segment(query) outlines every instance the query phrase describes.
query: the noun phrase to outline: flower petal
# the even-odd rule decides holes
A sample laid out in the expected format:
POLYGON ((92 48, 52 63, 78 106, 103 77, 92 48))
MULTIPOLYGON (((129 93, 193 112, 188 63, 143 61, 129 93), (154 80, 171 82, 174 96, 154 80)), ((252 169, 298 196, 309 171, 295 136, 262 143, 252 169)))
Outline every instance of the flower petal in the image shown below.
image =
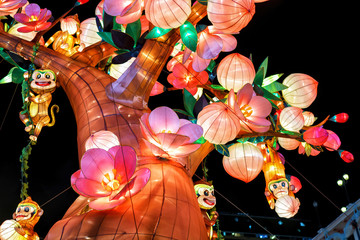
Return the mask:
POLYGON ((112 169, 114 169, 114 162, 113 158, 106 150, 100 149, 89 149, 89 150, 85 152, 81 160, 81 166, 82 174, 83 172, 85 178, 95 180, 93 181, 101 182, 103 178, 103 176, 107 173, 112 172, 112 169))
POLYGON ((245 105, 249 104, 250 101, 253 95, 253 89, 251 85, 252 84, 246 83, 237 93, 237 97, 238 105, 241 107, 245 105))
POLYGON ((76 179, 74 186, 76 187, 76 189, 81 193, 79 194, 84 196, 99 197, 103 197, 108 196, 112 193, 110 191, 106 191, 100 182, 95 181, 93 180, 81 178, 76 179))
POLYGON ((178 158, 183 157, 187 157, 187 156, 201 147, 201 144, 186 144, 188 145, 184 145, 180 146, 171 152, 171 156, 178 158))
POLYGON ((128 198, 133 196, 142 190, 142 188, 146 185, 149 180, 150 176, 150 170, 147 168, 142 168, 140 169, 134 173, 134 175, 131 181, 114 197, 114 200, 116 200, 122 197, 128 198))
POLYGON ((179 127, 179 119, 176 113, 171 108, 167 107, 158 107, 151 112, 149 116, 149 124, 152 130, 155 134, 163 132, 170 132, 175 133, 178 131, 179 127))
POLYGON ((25 24, 23 23, 29 22, 30 19, 29 16, 25 15, 27 14, 20 13, 18 13, 14 15, 14 19, 18 22, 21 23, 25 24))
POLYGON ((252 112, 251 116, 263 117, 267 117, 271 112, 272 108, 271 104, 268 100, 263 97, 259 96, 253 96, 249 103, 249 106, 251 106, 253 110, 253 114, 252 112))
POLYGON ((186 136, 170 133, 160 133, 156 135, 159 139, 161 144, 160 148, 167 152, 171 155, 169 152, 188 142, 190 138, 186 136))
POLYGON ((169 154, 157 146, 148 141, 144 139, 145 144, 146 144, 154 155, 154 156, 158 156, 164 158, 168 158, 170 157, 169 154))
POLYGON ((112 200, 110 201, 108 197, 102 197, 104 198, 99 198, 89 203, 89 207, 90 207, 96 210, 105 210, 114 208, 118 206, 127 200, 125 199, 127 198, 121 198, 118 200, 112 200))
POLYGON ((37 16, 37 18, 40 14, 41 10, 39 5, 34 3, 32 3, 27 6, 26 5, 25 11, 26 15, 30 17, 33 16, 37 16))
POLYGON ((135 171, 136 165, 136 158, 137 160, 136 154, 133 148, 128 146, 116 146, 109 149, 109 153, 114 152, 115 152, 115 157, 114 162, 115 160, 114 166, 117 171, 117 172, 121 177, 122 181, 119 183, 122 184, 128 182, 130 178, 131 178, 135 171))
POLYGON ((190 123, 181 127, 177 133, 178 134, 182 135, 187 136, 190 138, 188 142, 188 143, 192 143, 201 137, 203 133, 203 131, 202 127, 196 124, 190 123))

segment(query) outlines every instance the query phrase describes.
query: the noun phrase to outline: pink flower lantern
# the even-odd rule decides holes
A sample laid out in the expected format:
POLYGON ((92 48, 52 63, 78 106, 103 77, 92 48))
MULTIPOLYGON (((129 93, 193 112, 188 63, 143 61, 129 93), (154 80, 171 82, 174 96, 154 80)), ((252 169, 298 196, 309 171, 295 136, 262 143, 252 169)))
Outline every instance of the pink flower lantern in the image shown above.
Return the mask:
POLYGON ((27 0, 1 0, 0 3, 0 16, 4 16, 9 15, 16 13, 17 9, 18 9, 23 6, 27 3, 27 0))
POLYGON ((246 84, 237 94, 237 103, 240 109, 241 113, 240 123, 243 129, 252 129, 249 131, 260 132, 265 132, 269 130, 271 122, 265 118, 271 113, 272 107, 268 100, 261 96, 256 96, 251 84, 246 84))
POLYGON ((146 168, 142 168, 136 171, 136 156, 135 152, 131 147, 125 146, 116 146, 111 148, 107 151, 99 148, 91 149, 85 152, 81 161, 81 169, 74 173, 71 178, 71 184, 74 190, 81 195, 95 200, 89 202, 90 207, 97 210, 103 210, 113 208, 119 205, 139 192, 146 184, 150 177, 150 170, 146 168))
POLYGON ((155 96, 160 94, 164 92, 166 88, 165 89, 164 85, 157 81, 156 81, 150 93, 150 96, 155 96))
POLYGON ((302 187, 301 181, 296 177, 295 176, 291 176, 290 179, 290 185, 293 186, 294 189, 292 191, 294 194, 298 192, 302 187))
POLYGON ((141 117, 140 124, 145 142, 151 150, 154 155, 165 158, 179 158, 188 156, 191 153, 197 150, 202 145, 198 144, 194 144, 192 143, 202 136, 203 132, 202 128, 198 125, 184 119, 179 119, 176 113, 171 109, 167 107, 158 107, 150 113, 146 113, 141 117))
POLYGON ((323 145, 327 150, 332 151, 338 150, 341 144, 340 138, 334 132, 330 130, 326 130, 328 133, 328 137, 326 141, 323 145))
POLYGON ((303 137, 306 142, 312 145, 316 146, 320 146, 325 143, 329 135, 329 134, 326 130, 321 127, 311 127, 303 133, 303 137))
POLYGON ((337 114, 329 119, 331 121, 339 123, 344 123, 348 121, 349 117, 350 116, 346 113, 341 113, 337 114))
POLYGON ((241 89, 244 85, 248 83, 252 84, 255 76, 255 69, 253 64, 251 60, 242 55, 238 53, 232 53, 223 58, 219 64, 217 71, 217 77, 220 84, 224 87, 229 90, 233 89, 236 92, 241 89))
POLYGON ((301 109, 297 107, 287 107, 283 109, 280 114, 279 120, 282 127, 287 130, 290 131, 298 132, 303 127, 305 122, 304 118, 302 114, 302 109, 301 109))
POLYGON ((247 183, 251 181, 256 178, 261 171, 263 166, 264 158, 261 152, 254 144, 250 143, 237 143, 229 147, 230 157, 223 156, 223 165, 226 172, 233 177, 241 180, 247 183))
POLYGON ((112 16, 116 16, 116 22, 120 24, 125 24, 134 22, 139 19, 142 13, 142 0, 126 0, 122 1, 116 0, 105 0, 103 5, 104 11, 108 14, 112 16))
POLYGON ((187 19, 191 12, 191 0, 147 0, 145 4, 145 14, 147 19, 154 25, 161 28, 167 29, 172 28, 176 28, 182 25, 187 19))
POLYGON ((282 197, 277 199, 276 203, 275 204, 275 210, 279 217, 288 218, 290 218, 297 214, 300 205, 300 201, 296 198, 289 196, 284 196, 282 197))
POLYGON ((103 131, 99 131, 91 135, 87 140, 85 144, 85 147, 86 151, 90 149, 96 148, 100 148, 105 150, 107 151, 112 147, 120 145, 118 138, 115 134, 109 131, 101 130, 103 131))
POLYGON ((46 29, 51 26, 51 22, 47 22, 50 18, 52 14, 50 10, 44 9, 40 9, 39 5, 33 3, 26 6, 25 10, 25 14, 21 13, 18 13, 14 15, 15 20, 25 25, 25 26, 18 29, 19 32, 25 32, 23 33, 34 31, 41 31, 46 29))
POLYGON ((295 139, 279 137, 278 140, 279 145, 283 148, 287 150, 294 150, 299 147, 300 143, 299 141, 295 139))
POLYGON ((345 150, 338 150, 338 152, 340 156, 342 159, 343 160, 347 163, 350 163, 354 161, 354 157, 353 154, 345 150))
POLYGON ((296 73, 290 75, 284 79, 283 84, 289 88, 282 90, 283 96, 286 102, 287 102, 292 106, 300 108, 308 108, 315 99, 317 95, 317 90, 318 82, 310 76, 305 74, 300 73, 296 73))
POLYGON ((238 0, 234 1, 230 0, 221 0, 217 1, 209 1, 207 7, 208 17, 216 29, 217 29, 223 33, 232 34, 239 32, 242 29, 247 26, 250 21, 255 13, 255 4, 253 0, 238 0))
POLYGON ((216 35, 210 34, 208 28, 206 28, 206 29, 200 32, 198 38, 198 43, 197 47, 196 52, 198 56, 204 59, 211 59, 217 57, 218 55, 221 51, 223 47, 223 42, 222 38, 216 35))
MULTIPOLYGON (((230 106, 220 102, 216 102, 218 103, 213 103, 203 108, 198 115, 197 123, 202 127, 204 131, 203 135, 205 139, 211 143, 218 144, 224 144, 234 139, 235 139, 241 128, 240 122, 240 118, 236 112, 236 108, 237 107, 233 108, 230 102, 230 106)), ((234 95, 231 101, 235 104, 234 95)))

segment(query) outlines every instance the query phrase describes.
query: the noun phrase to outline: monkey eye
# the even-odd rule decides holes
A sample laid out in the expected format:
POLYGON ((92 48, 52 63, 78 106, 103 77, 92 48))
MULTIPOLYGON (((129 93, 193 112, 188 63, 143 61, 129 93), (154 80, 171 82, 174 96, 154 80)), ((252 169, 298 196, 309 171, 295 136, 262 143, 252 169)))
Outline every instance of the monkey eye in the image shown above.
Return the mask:
POLYGON ((20 206, 17 210, 17 212, 20 212, 21 210, 20 206))
POLYGON ((25 212, 29 212, 30 211, 29 207, 25 207, 25 210, 24 208, 25 212))
POLYGON ((39 72, 36 76, 37 79, 40 79, 41 78, 41 74, 39 72))
POLYGON ((285 182, 282 182, 281 185, 283 187, 287 186, 286 185, 285 182))
POLYGON ((52 76, 48 73, 45 74, 46 79, 50 79, 51 77, 52 76))
POLYGON ((277 187, 277 185, 275 184, 273 184, 273 188, 276 189, 277 187))
POLYGON ((205 190, 204 193, 205 196, 209 196, 209 191, 207 190, 205 190))

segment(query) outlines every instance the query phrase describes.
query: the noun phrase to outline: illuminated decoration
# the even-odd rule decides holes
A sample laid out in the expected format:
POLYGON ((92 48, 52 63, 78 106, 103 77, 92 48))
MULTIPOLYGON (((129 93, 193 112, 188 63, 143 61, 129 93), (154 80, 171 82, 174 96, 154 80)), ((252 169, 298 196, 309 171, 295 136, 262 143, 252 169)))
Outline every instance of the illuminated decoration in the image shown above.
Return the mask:
POLYGON ((56 76, 54 72, 50 70, 35 70, 32 75, 30 81, 30 93, 29 91, 30 96, 24 99, 29 105, 29 111, 25 110, 20 113, 20 119, 25 125, 25 131, 30 132, 30 138, 32 141, 36 141, 43 127, 45 126, 52 127, 55 123, 55 119, 54 110, 59 111, 59 108, 56 104, 51 107, 51 112, 52 122, 48 113, 48 109, 52 100, 52 96, 51 93, 53 93, 57 87, 56 82, 56 76))
POLYGON ((27 3, 27 0, 2 0, 0 4, 0 16, 4 16, 9 15, 16 13, 19 8, 23 6, 27 3))
POLYGON ((348 121, 349 117, 350 116, 346 113, 340 113, 335 115, 328 120, 339 123, 344 123, 348 121))
POLYGON ((290 131, 295 131, 293 132, 299 131, 303 127, 305 122, 304 118, 302 114, 302 109, 301 109, 297 107, 287 107, 282 110, 280 114, 280 123, 283 128, 290 131))
POLYGON ((251 60, 243 56, 238 53, 232 53, 227 56, 221 60, 217 69, 217 75, 219 83, 224 87, 229 90, 233 89, 236 93, 240 89, 247 83, 253 84, 252 83, 255 76, 255 69, 251 60))
POLYGON ((247 26, 250 21, 255 13, 255 5, 253 0, 236 0, 238 1, 224 0, 218 1, 208 0, 208 7, 207 11, 209 20, 211 21, 214 27, 223 33, 233 34, 238 32, 242 29, 247 26))
POLYGON ((167 0, 150 0, 145 2, 145 13, 148 20, 157 27, 167 29, 172 28, 176 28, 182 25, 188 18, 191 12, 191 0, 177 0, 173 1, 167 0))
POLYGON ((40 9, 39 5, 35 4, 36 3, 31 3, 25 7, 25 14, 23 13, 17 13, 14 15, 14 19, 18 22, 24 24, 25 26, 18 29, 19 32, 24 32, 41 31, 46 29, 50 27, 51 23, 52 22, 47 22, 50 18, 52 14, 50 10, 44 9, 40 9))
POLYGON ((324 128, 320 127, 312 127, 310 128, 304 132, 303 137, 306 142, 315 146, 319 146, 325 143, 329 135, 329 134, 324 128))
POLYGON ((45 43, 45 47, 48 47, 51 43, 54 50, 63 54, 66 56, 70 56, 78 52, 82 51, 86 44, 80 44, 80 22, 77 15, 73 15, 75 16, 70 16, 60 20, 61 30, 57 32, 45 43), (74 33, 76 36, 74 37, 74 33))
POLYGON ((313 124, 316 120, 316 119, 313 113, 308 111, 304 111, 303 113, 302 111, 302 114, 304 118, 304 126, 309 126, 313 125, 313 124))
POLYGON ((283 96, 284 98, 291 106, 301 108, 306 108, 310 106, 315 99, 317 95, 317 90, 318 82, 310 76, 305 74, 300 73, 296 73, 290 75, 284 79, 283 84, 289 88, 282 90, 283 96))
POLYGON ((8 220, 4 221, 0 227, 0 239, 5 240, 36 240, 40 239, 37 233, 33 230, 35 225, 36 225, 40 218, 43 214, 43 211, 36 202, 32 201, 31 197, 27 197, 26 199, 19 203, 16 210, 13 215, 13 220, 8 220))
POLYGON ((207 229, 208 239, 212 240, 213 239, 217 239, 217 233, 213 231, 213 224, 214 226, 219 215, 216 211, 211 211, 215 206, 216 204, 216 200, 214 192, 214 186, 210 183, 203 179, 194 183, 194 187, 196 195, 204 220, 207 229), (210 210, 210 214, 209 213, 207 210, 210 210))
POLYGON ((123 146, 116 146, 111 148, 107 151, 100 148, 94 148, 86 151, 81 162, 81 169, 74 173, 71 178, 71 183, 74 190, 81 195, 95 199, 89 202, 89 207, 98 210, 103 210, 113 208, 121 204, 130 197, 138 193, 146 184, 150 177, 150 170, 147 168, 142 168, 136 171, 136 153, 131 147, 123 146))
POLYGON ((333 151, 338 150, 341 144, 341 143, 340 139, 337 134, 330 130, 326 130, 328 134, 327 140, 326 141, 322 146, 326 148, 329 151, 333 151))
POLYGON ((296 140, 297 139, 285 138, 279 137, 278 140, 279 145, 283 148, 287 150, 294 150, 298 148, 300 144, 300 141, 296 140))
POLYGON ((18 29, 25 26, 25 25, 21 23, 18 23, 14 25, 8 30, 8 33, 18 37, 25 40, 30 41, 32 41, 36 35, 36 32, 33 31, 25 33, 23 32, 19 32, 18 29))
MULTIPOLYGON (((3 26, 0 30, 0 56, 14 66, 0 83, 21 83, 26 87, 27 81, 23 81, 22 59, 29 60, 35 66, 28 71, 38 68, 51 70, 56 76, 56 81, 63 89, 73 109, 77 125, 77 137, 80 168, 72 177, 72 185, 80 196, 70 207, 63 218, 50 229, 46 239, 103 239, 107 238, 144 239, 151 235, 155 239, 209 239, 195 192, 192 177, 207 155, 214 150, 229 158, 232 146, 238 143, 256 145, 262 153, 263 169, 266 182, 265 194, 271 208, 280 209, 279 204, 289 196, 295 199, 290 211, 291 215, 295 212, 297 201, 292 192, 298 189, 286 178, 284 166, 285 162, 276 148, 287 140, 298 146, 300 152, 310 155, 320 154, 322 150, 337 148, 337 141, 328 141, 317 147, 304 141, 304 133, 312 127, 324 128, 327 119, 316 125, 304 117, 303 124, 294 127, 288 122, 280 120, 280 113, 285 114, 290 106, 296 109, 298 119, 306 114, 301 111, 315 100, 318 83, 306 74, 291 74, 280 84, 281 74, 268 75, 268 58, 255 68, 251 60, 237 53, 231 56, 233 60, 223 65, 219 51, 233 51, 237 40, 229 33, 236 33, 247 25, 255 11, 255 3, 263 0, 208 1, 208 6, 186 0, 110 1, 102 2, 116 5, 108 11, 122 8, 120 15, 111 16, 103 14, 104 5, 100 2, 93 17, 80 23, 80 41, 87 47, 71 55, 41 46, 38 41, 47 30, 39 32, 37 27, 32 42, 18 38, 8 32, 16 21, 2 21, 3 26), (182 69, 176 64, 182 64, 197 82, 196 87, 185 85, 183 75, 177 77, 183 90, 175 92, 183 95, 184 109, 173 109, 148 105, 154 88, 162 91, 160 84, 165 84, 166 79, 159 77, 166 65, 174 77, 182 69), (86 150, 87 140, 94 134, 92 141, 99 147, 97 132, 109 131, 118 137, 108 150, 97 148, 86 150), (126 61, 132 62, 119 74, 115 75, 113 63, 118 64, 126 61), (214 26, 208 26, 198 23, 208 14, 214 26), (177 43, 180 48, 178 54, 167 63, 177 43), (119 25, 120 18, 129 22, 132 17, 135 22, 119 25), (125 169, 116 165, 117 160, 130 167, 125 169), (214 41, 205 44, 205 35, 214 41), (192 88, 199 93, 196 97, 191 95, 192 88), (146 15, 135 17, 139 12, 144 10, 146 15), (207 73, 208 79, 198 77, 207 73), (147 35, 142 34, 149 28, 147 35), (100 173, 99 169, 108 170, 100 173), (241 59, 237 65, 237 57, 241 59)), ((351 162, 353 158, 352 153, 337 149, 344 161, 351 162)), ((50 29, 58 32, 60 19, 66 19, 68 12, 51 24, 50 29)), ((28 113, 26 124, 32 132, 33 120, 28 113)), ((45 111, 50 102, 36 105, 45 111)), ((41 94, 36 92, 30 97, 23 96, 24 101, 41 94)), ((76 1, 75 6, 85 3, 85 1, 76 1)), ((27 156, 31 147, 22 152, 27 156)), ((175 87, 167 90, 170 95, 175 87)), ((258 156, 255 151, 251 158, 258 156)))
POLYGON ((105 130, 96 132, 89 137, 85 144, 85 147, 86 151, 90 149, 96 148, 100 148, 105 150, 107 151, 112 147, 120 145, 119 141, 116 135, 113 133, 109 131, 103 131, 105 130))
POLYGON ((290 218, 297 214, 300 204, 299 200, 298 199, 291 196, 285 196, 278 198, 275 204, 275 210, 279 217, 288 218, 290 218))
POLYGON ((264 159, 262 154, 260 150, 254 144, 250 143, 237 143, 229 147, 230 157, 223 156, 223 165, 226 172, 233 177, 241 180, 247 183, 251 181, 256 178, 261 171, 263 166, 264 159))
MULTIPOLYGON (((234 139, 237 135, 241 128, 239 118, 235 112, 234 108, 228 105, 221 103, 212 103, 202 109, 198 116, 197 124, 199 124, 203 129, 204 134, 203 135, 205 139, 211 143, 218 144, 223 144, 228 142, 234 139)), ((235 97, 233 92, 231 97, 230 93, 228 97, 233 99, 227 101, 231 102, 235 102, 235 97)))
POLYGON ((159 156, 165 158, 176 158, 185 157, 199 148, 201 144, 194 144, 194 142, 202 136, 203 132, 202 128, 198 125, 184 119, 179 119, 176 113, 171 109, 167 107, 158 107, 151 112, 150 114, 146 113, 141 117, 141 129, 145 138, 145 142, 149 147, 155 156, 159 156))
POLYGON ((338 150, 339 156, 340 154, 341 160, 342 158, 345 162, 350 163, 354 161, 354 157, 353 154, 348 151, 344 150, 338 150))
POLYGON ((157 81, 156 83, 155 81, 155 83, 150 94, 150 96, 154 96, 158 95, 162 93, 166 90, 165 86, 161 84, 161 83, 157 81))
POLYGON ((297 177, 293 176, 290 176, 290 186, 293 186, 294 189, 292 190, 294 194, 298 192, 302 187, 302 185, 300 181, 297 177))
POLYGON ((139 19, 142 13, 142 0, 124 1, 109 0, 105 0, 103 6, 106 13, 112 16, 116 16, 116 22, 120 24, 125 24, 134 22, 139 19))

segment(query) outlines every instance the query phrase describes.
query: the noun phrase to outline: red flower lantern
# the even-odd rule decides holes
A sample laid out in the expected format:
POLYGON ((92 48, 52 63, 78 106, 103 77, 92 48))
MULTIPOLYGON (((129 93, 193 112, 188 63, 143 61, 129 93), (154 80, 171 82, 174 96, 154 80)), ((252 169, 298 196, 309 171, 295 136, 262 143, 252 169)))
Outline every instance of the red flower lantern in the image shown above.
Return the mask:
POLYGON ((343 123, 347 122, 348 118, 349 120, 349 115, 346 113, 340 113, 338 114, 337 114, 329 119, 331 121, 339 123, 343 123))
POLYGON ((347 151, 343 150, 338 150, 338 152, 340 156, 346 163, 350 163, 354 161, 354 157, 353 154, 347 151))
POLYGON ((315 146, 319 146, 325 143, 329 135, 329 134, 326 130, 321 127, 311 127, 306 131, 304 132, 303 137, 306 142, 310 144, 315 146))

